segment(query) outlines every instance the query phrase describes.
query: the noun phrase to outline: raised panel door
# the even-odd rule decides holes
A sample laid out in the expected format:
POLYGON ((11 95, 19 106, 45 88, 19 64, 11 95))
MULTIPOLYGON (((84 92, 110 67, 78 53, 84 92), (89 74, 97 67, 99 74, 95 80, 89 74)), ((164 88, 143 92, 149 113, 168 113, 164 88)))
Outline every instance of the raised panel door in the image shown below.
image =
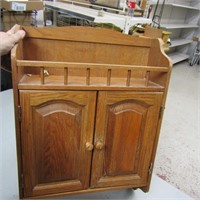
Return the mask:
POLYGON ((55 193, 79 190, 88 188, 89 184, 91 157, 92 152, 85 146, 93 142, 94 115, 96 100, 96 92, 81 92, 77 91, 73 92, 37 91, 20 91, 20 100, 22 112, 21 132, 22 142, 22 161, 24 177, 24 197, 46 195, 55 193))
POLYGON ((104 187, 125 185, 131 187, 138 186, 136 187, 145 186, 147 183, 148 171, 151 159, 156 132, 162 98, 162 93, 134 92, 119 92, 110 91, 106 92, 99 92, 98 99, 96 121, 95 137, 94 141, 95 147, 93 154, 92 171, 91 187, 104 187))

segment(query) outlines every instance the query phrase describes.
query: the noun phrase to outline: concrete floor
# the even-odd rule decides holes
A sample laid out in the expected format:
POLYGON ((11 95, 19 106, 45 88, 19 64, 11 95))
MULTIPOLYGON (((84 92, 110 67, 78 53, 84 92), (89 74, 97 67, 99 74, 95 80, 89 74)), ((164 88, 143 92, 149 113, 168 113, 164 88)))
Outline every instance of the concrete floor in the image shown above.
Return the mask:
POLYGON ((174 66, 172 72, 164 116, 161 131, 154 170, 154 173, 160 177, 188 194, 197 200, 200 199, 200 124, 200 65, 189 67, 187 61, 174 66))
MULTIPOLYGON (((15 145, 15 133, 14 120, 13 103, 13 99, 12 90, 8 90, 0 93, 0 114, 1 112, 0 121, 0 125, 1 129, 0 134, 0 200, 14 200, 19 198, 18 193, 17 170, 16 150, 15 145)), ((153 174, 151 187, 149 193, 144 193, 140 190, 124 190, 108 192, 103 192, 92 194, 75 196, 65 197, 61 199, 118 199, 141 200, 147 200, 145 199, 154 200, 159 200, 163 199, 168 200, 188 200, 193 199, 187 195, 174 187, 154 174, 153 174)), ((199 73, 195 68, 187 68, 187 70, 182 71, 195 70, 199 73)), ((183 70, 180 70, 175 69, 175 73, 179 73, 183 70)), ((156 165, 160 164, 157 160, 156 165)), ((175 74, 173 74, 173 75, 176 80, 175 74)), ((164 145, 161 142, 160 145, 164 145)), ((159 167, 158 165, 154 167, 159 167)), ((157 150, 161 149, 161 147, 157 150)))

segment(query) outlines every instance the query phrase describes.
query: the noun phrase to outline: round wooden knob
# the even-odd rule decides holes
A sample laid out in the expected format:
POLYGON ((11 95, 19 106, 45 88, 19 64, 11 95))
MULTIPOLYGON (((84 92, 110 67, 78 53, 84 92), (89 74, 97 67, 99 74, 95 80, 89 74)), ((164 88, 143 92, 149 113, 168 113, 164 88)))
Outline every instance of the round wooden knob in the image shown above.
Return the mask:
POLYGON ((97 143, 96 141, 95 147, 96 149, 101 150, 104 148, 104 144, 100 141, 98 141, 97 143))
POLYGON ((86 148, 88 151, 92 151, 94 147, 94 145, 92 143, 88 142, 86 144, 86 148))

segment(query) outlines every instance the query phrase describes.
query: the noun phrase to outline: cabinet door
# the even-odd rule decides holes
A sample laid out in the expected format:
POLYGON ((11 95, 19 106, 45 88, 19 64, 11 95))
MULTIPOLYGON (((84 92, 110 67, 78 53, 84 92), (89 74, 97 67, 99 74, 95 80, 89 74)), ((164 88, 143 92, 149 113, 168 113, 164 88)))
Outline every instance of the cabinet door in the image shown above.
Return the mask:
POLYGON ((128 92, 113 92, 100 92, 98 98, 96 121, 95 139, 94 142, 95 146, 92 165, 92 172, 91 187, 125 186, 134 187, 145 186, 147 179, 149 167, 151 160, 152 152, 155 138, 159 115, 159 113, 162 97, 162 93, 128 92))
POLYGON ((21 132, 22 144, 22 155, 24 182, 24 197, 35 196, 83 189, 88 188, 89 184, 92 146, 93 139, 94 115, 96 100, 96 92, 82 92, 76 91, 72 92, 46 91, 20 91, 20 101, 22 112, 21 132))

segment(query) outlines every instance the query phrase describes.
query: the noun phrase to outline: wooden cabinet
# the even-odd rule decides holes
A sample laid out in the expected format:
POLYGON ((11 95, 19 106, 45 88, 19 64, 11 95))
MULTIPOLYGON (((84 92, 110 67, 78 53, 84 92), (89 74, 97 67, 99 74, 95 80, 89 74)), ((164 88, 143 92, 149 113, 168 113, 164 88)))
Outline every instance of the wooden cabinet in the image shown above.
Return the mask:
POLYGON ((89 192, 127 188, 141 188, 148 192, 162 117, 162 111, 164 107, 171 66, 169 61, 161 49, 159 41, 146 38, 141 39, 102 29, 77 27, 59 28, 38 28, 26 27, 27 37, 12 50, 12 64, 15 101, 16 127, 18 153, 20 194, 21 198, 61 196, 69 194, 79 194, 89 192), (146 56, 151 55, 151 51, 155 52, 157 48, 159 62, 152 61, 145 57, 142 61, 138 54, 146 52, 146 56), (55 51, 48 57, 49 49, 43 48, 47 41, 49 46, 54 46, 54 50, 59 47, 66 50, 67 54, 59 53, 55 51), (30 44, 38 51, 30 56, 30 44), (54 29, 57 35, 51 35, 54 29), (74 37, 75 31, 80 34, 74 37), (130 55, 135 55, 134 61, 130 55), (122 55, 125 51, 128 55, 122 55), (136 62, 144 62, 140 65, 136 62), (71 49, 71 53, 66 49, 71 49), (115 59, 111 58, 111 53, 115 59), (145 62, 150 66, 145 66, 145 62), (74 62, 77 58, 78 62, 74 62))

